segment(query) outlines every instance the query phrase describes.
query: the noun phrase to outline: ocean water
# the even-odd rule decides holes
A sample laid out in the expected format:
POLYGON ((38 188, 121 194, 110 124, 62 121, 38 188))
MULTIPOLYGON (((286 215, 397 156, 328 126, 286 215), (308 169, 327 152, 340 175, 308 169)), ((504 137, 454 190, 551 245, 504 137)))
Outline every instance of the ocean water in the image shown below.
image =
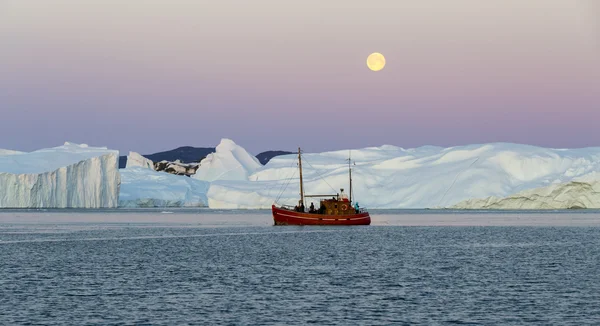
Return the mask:
POLYGON ((0 211, 0 325, 302 325, 479 324, 483 325, 538 324, 573 325, 600 324, 600 214, 594 211, 509 213, 433 211, 384 211, 372 213, 373 225, 358 227, 315 227, 273 226, 269 211, 151 210, 81 211, 0 211))

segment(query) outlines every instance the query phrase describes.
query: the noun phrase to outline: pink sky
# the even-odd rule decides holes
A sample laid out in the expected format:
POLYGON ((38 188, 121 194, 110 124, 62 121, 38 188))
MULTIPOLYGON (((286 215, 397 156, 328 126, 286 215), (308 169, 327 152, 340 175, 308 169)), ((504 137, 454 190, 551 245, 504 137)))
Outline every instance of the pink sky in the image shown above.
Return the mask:
POLYGON ((429 145, 445 146, 502 141, 554 147, 600 146, 600 134, 597 130, 600 119, 600 5, 593 0, 455 0, 451 1, 393 0, 386 1, 320 0, 187 1, 1 0, 0 5, 0 148, 28 150, 60 145, 65 141, 149 153, 181 146, 215 146, 221 138, 230 138, 254 153, 270 149, 293 149, 300 145, 308 151, 353 148, 389 144, 406 147, 429 145), (386 55, 386 67, 377 73, 367 70, 366 57, 373 51, 386 55))

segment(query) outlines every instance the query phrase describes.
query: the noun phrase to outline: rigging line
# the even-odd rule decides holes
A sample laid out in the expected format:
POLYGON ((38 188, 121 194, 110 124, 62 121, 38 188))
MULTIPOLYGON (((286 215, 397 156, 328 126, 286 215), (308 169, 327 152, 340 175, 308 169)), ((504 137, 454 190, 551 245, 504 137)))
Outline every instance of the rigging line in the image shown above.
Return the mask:
POLYGON ((287 187, 287 186, 291 180, 291 178, 286 179, 288 180, 283 180, 283 183, 282 181, 281 186, 276 196, 275 197, 275 203, 277 203, 281 197, 283 193, 287 187))
MULTIPOLYGON (((267 193, 267 197, 270 197, 270 192, 278 185, 280 181, 275 179, 271 186, 267 186, 266 188, 268 189, 267 193)), ((286 178, 282 180, 281 180, 282 184, 286 182, 284 181, 288 179, 286 178)), ((292 164, 288 167, 292 167, 294 162, 292 160, 292 164)), ((281 191, 281 188, 280 189, 281 191)))
MULTIPOLYGON (((277 197, 276 201, 280 198, 281 194, 287 187, 286 183, 286 179, 283 179, 277 197)), ((293 170, 292 176, 289 178, 287 178, 287 181, 289 185, 289 183, 295 174, 297 170, 293 170)), ((296 163, 292 160, 292 162, 289 167, 293 167, 296 163)))
POLYGON ((281 198, 283 195, 283 194, 287 188, 287 187, 291 182, 291 181, 295 175, 295 171, 294 173, 290 179, 288 179, 288 181, 285 185, 285 186, 281 192, 278 196, 275 201, 277 203, 281 198))
MULTIPOLYGON (((271 191, 278 185, 279 185, 279 181, 278 180, 274 180, 274 182, 270 182, 271 185, 268 184, 261 188, 259 189, 262 190, 266 190, 267 192, 266 197, 269 198, 274 198, 270 196, 271 191)), ((293 167, 294 163, 293 159, 289 167, 293 167)), ((282 182, 282 188, 284 184, 286 179, 284 179, 280 182, 282 182)), ((242 166, 241 163, 235 170, 236 169, 242 166)), ((259 181, 257 176, 255 181, 259 181)), ((232 170, 226 171, 227 172, 234 170, 234 169, 230 169, 232 170)))
POLYGON ((479 160, 479 157, 477 157, 467 168, 459 172, 455 177, 452 183, 448 189, 446 191, 438 203, 438 207, 440 206, 442 201, 453 186, 457 180, 460 175, 465 171, 467 170, 475 163, 479 160))
POLYGON ((225 171, 218 175, 214 180, 218 180, 220 177, 228 173, 238 169, 242 167, 243 167, 240 162, 239 165, 236 167, 225 171))
POLYGON ((311 165, 310 162, 307 161, 305 157, 304 159, 313 170, 315 170, 316 173, 334 192, 337 192, 337 190, 330 185, 322 176, 322 174, 319 174, 318 170, 311 165))
MULTIPOLYGON (((271 190, 277 186, 280 185, 280 187, 277 193, 278 195, 282 190, 282 189, 285 184, 286 180, 288 180, 288 178, 285 178, 281 180, 272 180, 274 181, 268 192, 267 196, 271 196, 270 195, 271 190)), ((292 167, 294 162, 292 160, 292 164, 288 167, 292 167)), ((276 195, 275 197, 272 198, 276 198, 276 195)), ((285 168, 287 168, 286 166, 285 168)))
POLYGON ((290 178, 283 180, 283 181, 275 199, 276 204, 280 198, 281 198, 282 194, 285 190, 287 188, 287 184, 291 181, 291 178, 293 178, 294 174, 293 172, 292 176, 290 176, 290 178))
MULTIPOLYGON (((275 200, 275 203, 277 203, 283 194, 289 184, 294 177, 297 170, 293 170, 293 172, 291 176, 287 180, 287 184, 284 179, 284 182, 282 182, 282 186, 278 195, 275 200)), ((293 167, 295 164, 295 162, 293 160, 289 167, 293 167)))
POLYGON ((279 184, 277 182, 273 182, 272 185, 266 187, 267 189, 267 195, 265 195, 269 198, 273 198, 270 195, 271 191, 279 184))

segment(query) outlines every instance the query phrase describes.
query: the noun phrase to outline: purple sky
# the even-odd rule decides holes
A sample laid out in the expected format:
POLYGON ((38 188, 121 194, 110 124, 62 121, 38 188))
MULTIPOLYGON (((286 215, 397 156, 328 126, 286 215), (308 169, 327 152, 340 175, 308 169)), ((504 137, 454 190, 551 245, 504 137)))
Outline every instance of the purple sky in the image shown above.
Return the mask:
POLYGON ((185 145, 214 147, 221 138, 231 138, 254 154, 267 149, 293 149, 300 145, 308 152, 389 144, 407 147, 426 145, 446 146, 501 141, 556 147, 600 146, 600 5, 594 0, 401 0, 265 0, 173 1, 137 0, 121 1, 95 0, 0 0, 0 148, 30 151, 71 141, 129 151, 150 153, 185 145), (386 55, 386 67, 374 73, 366 68, 366 57, 374 51, 386 55))

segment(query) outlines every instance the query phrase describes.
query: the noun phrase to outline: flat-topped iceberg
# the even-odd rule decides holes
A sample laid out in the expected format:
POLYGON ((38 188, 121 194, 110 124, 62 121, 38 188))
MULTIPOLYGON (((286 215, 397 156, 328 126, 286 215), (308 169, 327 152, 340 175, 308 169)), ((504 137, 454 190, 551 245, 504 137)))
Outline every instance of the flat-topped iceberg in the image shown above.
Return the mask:
MULTIPOLYGON (((450 207, 462 201, 475 198, 504 197, 529 189, 544 187, 556 183, 567 183, 579 177, 600 172, 600 148, 566 149, 551 149, 532 146, 506 143, 459 146, 446 148, 431 146, 408 149, 388 145, 352 150, 351 154, 353 161, 353 195, 362 207, 377 208, 437 208, 450 207)), ((274 157, 269 163, 249 174, 247 179, 229 180, 216 180, 211 183, 208 195, 209 207, 214 208, 268 208, 276 200, 282 204, 294 205, 299 198, 297 154, 274 157)), ((305 194, 337 194, 341 187, 348 191, 348 166, 346 161, 350 152, 346 150, 321 153, 303 153, 303 171, 305 194)), ((234 161, 220 164, 236 165, 234 161)))
POLYGON ((115 150, 110 150, 105 147, 90 147, 85 144, 80 145, 67 142, 62 146, 34 151, 26 153, 20 152, 7 155, 0 155, 0 208, 113 208, 118 206, 120 175, 118 171, 118 160, 119 152, 115 150))

